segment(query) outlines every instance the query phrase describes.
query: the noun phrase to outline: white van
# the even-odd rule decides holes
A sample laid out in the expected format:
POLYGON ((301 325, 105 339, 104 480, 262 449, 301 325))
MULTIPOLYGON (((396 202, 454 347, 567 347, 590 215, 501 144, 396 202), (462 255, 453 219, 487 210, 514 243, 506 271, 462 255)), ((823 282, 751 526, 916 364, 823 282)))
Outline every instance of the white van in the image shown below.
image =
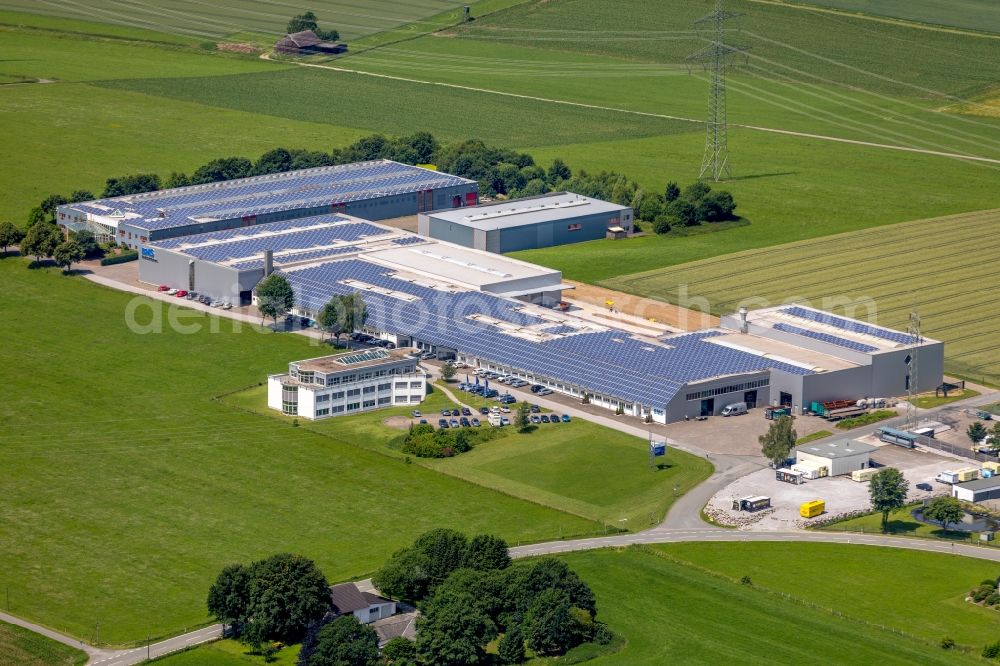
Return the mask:
POLYGON ((725 406, 721 412, 721 416, 731 416, 745 414, 747 413, 747 406, 745 402, 738 402, 725 406))

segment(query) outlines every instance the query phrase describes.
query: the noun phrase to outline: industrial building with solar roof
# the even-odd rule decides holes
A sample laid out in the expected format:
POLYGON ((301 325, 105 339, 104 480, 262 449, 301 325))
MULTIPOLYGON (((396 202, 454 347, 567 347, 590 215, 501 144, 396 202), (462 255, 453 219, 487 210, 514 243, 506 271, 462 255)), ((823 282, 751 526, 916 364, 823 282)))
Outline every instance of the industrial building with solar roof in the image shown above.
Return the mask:
POLYGON ((371 220, 380 220, 416 214, 427 210, 473 206, 478 203, 478 183, 472 180, 387 160, 378 160, 286 172, 62 205, 57 208, 57 223, 71 231, 90 230, 103 242, 114 240, 122 245, 138 249, 152 242, 194 234, 226 230, 264 223, 325 214, 348 214, 371 220))

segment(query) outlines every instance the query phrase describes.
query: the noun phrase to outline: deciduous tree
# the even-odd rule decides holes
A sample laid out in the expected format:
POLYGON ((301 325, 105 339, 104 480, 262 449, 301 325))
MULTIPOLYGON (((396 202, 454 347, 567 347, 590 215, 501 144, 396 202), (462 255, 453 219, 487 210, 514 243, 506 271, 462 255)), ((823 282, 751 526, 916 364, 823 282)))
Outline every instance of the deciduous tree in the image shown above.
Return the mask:
POLYGON ((382 648, 382 656, 387 666, 417 666, 417 654, 415 644, 409 640, 400 636, 392 639, 382 648))
POLYGON ((6 255, 8 247, 19 244, 24 237, 24 232, 10 221, 0 222, 0 246, 6 255))
POLYGON ((526 659, 525 646, 525 639, 519 624, 515 624, 509 628, 502 638, 498 647, 498 657, 501 663, 508 665, 520 664, 526 659))
POLYGON ((223 568, 208 593, 207 606, 210 613, 220 622, 227 625, 231 625, 238 635, 247 618, 248 606, 248 591, 250 575, 250 570, 242 564, 232 564, 223 568))
POLYGON ((455 593, 438 594, 427 602, 417 623, 417 650, 419 661, 437 666, 471 666, 484 663, 488 660, 483 646, 497 635, 496 625, 477 607, 475 599, 469 593, 455 593))
POLYGON ((267 277, 256 286, 257 306, 262 316, 262 324, 265 317, 271 317, 276 325, 278 319, 286 314, 294 305, 295 298, 291 285, 285 277, 275 273, 267 277))
POLYGON ((976 421, 969 425, 966 433, 968 437, 973 443, 977 443, 981 441, 989 434, 983 423, 980 421, 976 421))
POLYGON ((510 566, 511 560, 507 542, 500 537, 488 534, 478 534, 469 541, 462 566, 479 571, 484 571, 498 569, 505 569, 510 566))
POLYGON ((457 371, 454 364, 450 360, 442 366, 441 370, 441 374, 442 378, 446 381, 451 381, 454 377, 457 371))
POLYGON ((250 566, 247 615, 249 619, 244 632, 245 639, 251 644, 259 644, 271 640, 293 643, 301 641, 309 625, 318 621, 331 609, 329 584, 314 562, 302 556, 285 553, 276 555, 254 563, 250 566))
POLYGON ((531 428, 530 417, 530 406, 525 400, 518 406, 515 418, 515 425, 519 432, 526 432, 531 428))
POLYGON ((947 530, 949 524, 956 523, 962 520, 965 513, 958 499, 954 497, 938 497, 933 499, 923 510, 923 516, 928 519, 940 522, 943 530, 947 530))
POLYGON ((884 533, 888 528, 888 517, 890 512, 905 505, 909 484, 898 469, 888 467, 884 467, 877 472, 870 481, 869 490, 872 508, 882 513, 882 529, 884 533))
POLYGON ((51 257, 56 248, 63 242, 63 235, 55 225, 47 222, 39 222, 30 226, 20 244, 20 248, 23 255, 34 256, 37 262, 46 257, 51 257))
POLYGON ((761 448, 762 455, 766 457, 776 468, 781 466, 788 458, 797 438, 797 434, 793 428, 793 418, 789 416, 781 416, 770 424, 767 432, 758 438, 761 448))
POLYGON ((315 636, 315 645, 306 663, 300 662, 303 666, 366 666, 374 666, 379 663, 378 636, 373 628, 362 624, 353 614, 347 614, 336 618, 321 628, 315 636))
POLYGON ((528 645, 536 654, 546 656, 563 654, 578 643, 580 635, 576 620, 572 613, 569 597, 564 591, 556 589, 546 589, 537 595, 525 614, 524 623, 524 631, 528 645))
POLYGON ((72 264, 77 263, 83 260, 85 256, 84 251, 76 241, 70 240, 61 243, 54 249, 52 255, 57 265, 62 266, 67 273, 70 272, 72 264))

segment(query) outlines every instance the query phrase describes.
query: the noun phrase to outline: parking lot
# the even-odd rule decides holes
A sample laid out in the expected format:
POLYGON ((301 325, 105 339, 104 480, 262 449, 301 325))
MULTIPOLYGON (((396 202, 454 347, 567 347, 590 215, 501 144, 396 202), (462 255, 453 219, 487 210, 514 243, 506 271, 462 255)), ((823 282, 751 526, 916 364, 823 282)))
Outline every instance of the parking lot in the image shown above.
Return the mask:
MULTIPOLYGON (((855 482, 848 476, 831 477, 809 480, 797 485, 776 481, 774 469, 766 468, 740 478, 714 495, 706 507, 706 512, 720 523, 755 530, 785 530, 805 527, 809 524, 857 511, 866 510, 870 507, 869 486, 868 482, 855 482), (755 513, 732 511, 732 500, 748 496, 766 496, 771 498, 771 509, 755 513), (826 501, 826 511, 818 518, 804 519, 799 514, 799 506, 805 502, 818 499, 826 501)), ((905 449, 894 445, 882 443, 869 436, 859 440, 880 448, 871 455, 872 466, 898 468, 910 483, 908 499, 917 500, 947 493, 950 487, 933 481, 934 477, 941 471, 956 467, 955 459, 922 451, 905 449), (931 490, 916 489, 918 483, 930 484, 931 490)))

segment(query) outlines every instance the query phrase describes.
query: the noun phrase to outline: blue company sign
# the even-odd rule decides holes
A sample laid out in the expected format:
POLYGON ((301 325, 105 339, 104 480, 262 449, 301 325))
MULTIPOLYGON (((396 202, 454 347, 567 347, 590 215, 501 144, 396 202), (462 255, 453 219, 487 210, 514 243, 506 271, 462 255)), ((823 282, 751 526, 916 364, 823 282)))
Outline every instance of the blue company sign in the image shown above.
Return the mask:
POLYGON ((666 451, 666 447, 665 443, 661 442, 650 442, 650 452, 652 456, 657 457, 661 456, 665 456, 666 451))
POLYGON ((141 250, 141 256, 143 259, 154 260, 155 262, 155 252, 153 248, 142 247, 141 250))

